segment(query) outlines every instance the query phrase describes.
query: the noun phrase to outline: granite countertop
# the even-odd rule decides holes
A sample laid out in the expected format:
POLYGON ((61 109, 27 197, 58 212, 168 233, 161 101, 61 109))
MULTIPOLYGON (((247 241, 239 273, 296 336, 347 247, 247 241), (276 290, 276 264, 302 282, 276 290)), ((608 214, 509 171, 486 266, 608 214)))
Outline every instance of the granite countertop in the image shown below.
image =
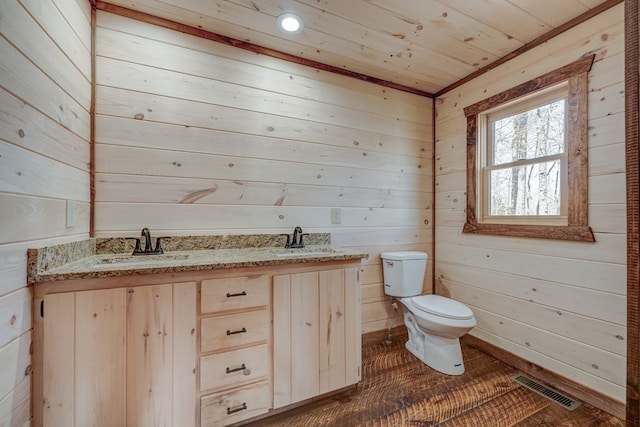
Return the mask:
POLYGON ((173 237, 164 244, 165 253, 160 255, 143 255, 133 256, 131 243, 120 238, 102 239, 88 239, 84 241, 37 249, 28 249, 28 283, 38 283, 64 280, 115 277, 127 275, 167 273, 235 268, 362 259, 369 255, 365 252, 332 248, 330 244, 330 236, 323 233, 309 235, 304 240, 310 242, 304 248, 286 249, 282 246, 279 235, 205 236, 195 236, 173 237))

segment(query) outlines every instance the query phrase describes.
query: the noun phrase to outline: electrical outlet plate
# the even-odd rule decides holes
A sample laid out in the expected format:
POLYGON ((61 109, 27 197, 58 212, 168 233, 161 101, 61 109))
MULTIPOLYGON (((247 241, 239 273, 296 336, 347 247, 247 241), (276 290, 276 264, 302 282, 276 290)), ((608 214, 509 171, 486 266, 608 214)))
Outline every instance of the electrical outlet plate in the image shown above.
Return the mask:
POLYGON ((339 208, 331 208, 331 223, 334 224, 340 224, 341 222, 341 209, 339 208))

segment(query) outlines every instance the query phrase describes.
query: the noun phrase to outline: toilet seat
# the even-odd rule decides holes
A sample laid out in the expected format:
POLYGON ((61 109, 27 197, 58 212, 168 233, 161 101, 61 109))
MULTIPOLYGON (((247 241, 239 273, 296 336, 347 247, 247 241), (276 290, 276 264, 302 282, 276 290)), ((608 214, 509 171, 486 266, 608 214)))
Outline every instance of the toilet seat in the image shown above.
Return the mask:
POLYGON ((467 320, 473 318, 473 312, 465 305, 457 301, 438 295, 423 295, 411 298, 413 305, 420 310, 433 315, 458 320, 467 320))

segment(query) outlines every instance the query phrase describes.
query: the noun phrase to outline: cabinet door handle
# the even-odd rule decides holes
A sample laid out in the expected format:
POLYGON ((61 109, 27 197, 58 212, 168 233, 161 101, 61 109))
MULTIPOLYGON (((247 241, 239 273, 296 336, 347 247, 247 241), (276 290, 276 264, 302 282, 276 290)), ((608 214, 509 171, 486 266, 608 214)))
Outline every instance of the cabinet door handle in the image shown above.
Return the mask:
POLYGON ((226 370, 226 372, 227 374, 244 370, 246 369, 246 367, 244 363, 239 367, 237 368, 231 368, 227 367, 226 370))
POLYGON ((243 410, 246 410, 247 408, 246 402, 245 401, 242 405, 236 408, 232 409, 228 407, 227 410, 227 415, 228 415, 239 412, 243 410))
POLYGON ((247 331, 245 327, 244 327, 240 330, 234 330, 236 331, 227 330, 226 333, 227 336, 237 334, 246 333, 247 331))
POLYGON ((240 292, 242 293, 233 293, 235 294, 227 293, 226 296, 227 298, 243 296, 245 296, 247 295, 245 291, 240 292))

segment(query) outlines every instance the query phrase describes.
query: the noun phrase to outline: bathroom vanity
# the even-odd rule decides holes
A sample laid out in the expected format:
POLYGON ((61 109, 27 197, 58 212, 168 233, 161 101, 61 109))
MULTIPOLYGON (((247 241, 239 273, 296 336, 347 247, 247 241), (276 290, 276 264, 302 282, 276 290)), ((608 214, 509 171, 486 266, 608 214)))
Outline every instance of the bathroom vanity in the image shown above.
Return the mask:
POLYGON ((168 252, 161 258, 132 259, 125 254, 94 254, 52 267, 45 250, 30 253, 30 279, 34 285, 34 424, 46 426, 147 426, 223 426, 244 420, 355 384, 360 380, 361 354, 359 268, 363 253, 336 250, 322 245, 297 251, 263 247, 168 252))

